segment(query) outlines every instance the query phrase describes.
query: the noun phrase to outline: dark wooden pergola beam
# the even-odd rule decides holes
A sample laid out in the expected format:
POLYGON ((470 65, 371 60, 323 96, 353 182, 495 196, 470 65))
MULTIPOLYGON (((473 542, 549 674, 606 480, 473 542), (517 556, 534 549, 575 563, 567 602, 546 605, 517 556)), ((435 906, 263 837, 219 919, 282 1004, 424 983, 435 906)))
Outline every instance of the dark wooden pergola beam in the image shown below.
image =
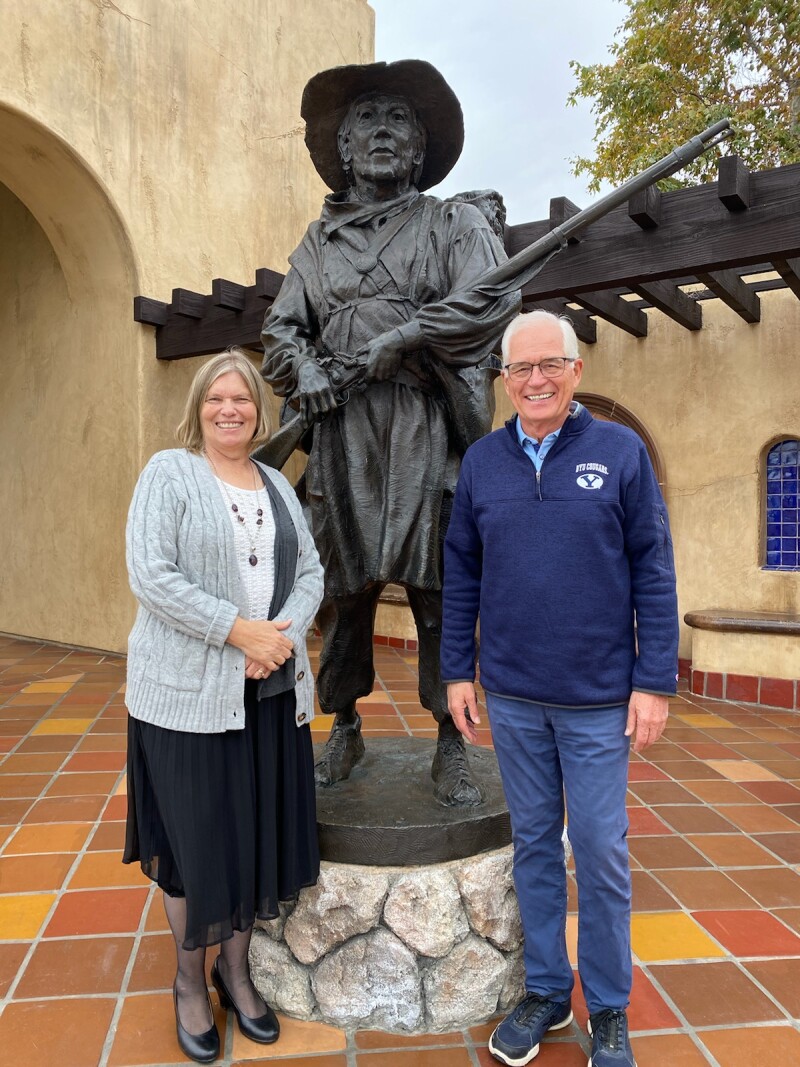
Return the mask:
POLYGON ((756 291, 748 287, 741 277, 732 270, 704 273, 698 272, 697 279, 747 322, 752 323, 759 322, 761 315, 761 306, 760 299, 756 291))
MULTIPOLYGON (((579 244, 567 247, 554 257, 524 290, 529 299, 542 299, 622 286, 632 289, 642 282, 727 270, 735 267, 800 257, 800 164, 750 174, 750 208, 745 211, 729 211, 718 199, 716 182, 661 194, 661 221, 658 227, 645 231, 630 221, 626 205, 614 210, 585 231, 579 244)), ((542 223, 508 228, 508 250, 511 255, 542 234, 542 223)))
POLYGON ((557 315, 563 315, 570 319, 578 339, 583 342, 589 344, 596 344, 597 336, 596 322, 586 310, 570 307, 567 300, 562 299, 540 301, 535 303, 526 303, 523 299, 523 311, 530 311, 537 307, 557 315))
POLYGON ((583 306, 587 310, 611 323, 615 326, 637 337, 646 337, 648 330, 648 324, 647 317, 643 311, 632 306, 620 297, 605 291, 575 293, 572 299, 583 306))
POLYGON ((772 264, 788 288, 790 288, 795 295, 800 299, 800 258, 787 258, 789 259, 775 258, 772 264))
POLYGON ((702 329, 702 311, 699 304, 680 290, 676 285, 663 281, 653 281, 635 286, 634 290, 654 307, 663 312, 686 329, 694 331, 702 329))

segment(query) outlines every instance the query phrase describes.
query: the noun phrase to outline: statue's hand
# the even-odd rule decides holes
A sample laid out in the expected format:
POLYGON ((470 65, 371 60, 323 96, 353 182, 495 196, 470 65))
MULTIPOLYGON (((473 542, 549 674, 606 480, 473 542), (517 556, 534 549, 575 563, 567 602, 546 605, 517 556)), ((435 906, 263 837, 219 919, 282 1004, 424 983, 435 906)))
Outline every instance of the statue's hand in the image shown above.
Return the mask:
POLYGON ((402 335, 396 330, 392 330, 373 339, 360 353, 365 359, 365 381, 370 382, 376 382, 388 380, 395 376, 400 367, 403 354, 405 350, 402 335))
POLYGON ((299 400, 299 411, 304 423, 308 425, 317 420, 336 408, 337 404, 332 385, 327 373, 313 360, 306 360, 300 366, 298 374, 297 396, 299 400))

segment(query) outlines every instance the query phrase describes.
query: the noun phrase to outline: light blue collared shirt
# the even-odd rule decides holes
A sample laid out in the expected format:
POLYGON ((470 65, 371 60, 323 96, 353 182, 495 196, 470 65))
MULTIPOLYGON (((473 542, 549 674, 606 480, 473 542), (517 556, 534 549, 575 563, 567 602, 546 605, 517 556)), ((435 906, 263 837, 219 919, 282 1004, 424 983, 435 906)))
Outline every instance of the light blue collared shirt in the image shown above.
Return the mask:
MULTIPOLYGON (((539 442, 525 434, 521 424, 519 415, 516 417, 516 431, 519 442, 525 453, 531 461, 537 471, 541 471, 543 460, 559 436, 561 427, 545 436, 543 440, 539 442)), ((576 415, 582 406, 574 400, 570 406, 569 417, 576 415)))

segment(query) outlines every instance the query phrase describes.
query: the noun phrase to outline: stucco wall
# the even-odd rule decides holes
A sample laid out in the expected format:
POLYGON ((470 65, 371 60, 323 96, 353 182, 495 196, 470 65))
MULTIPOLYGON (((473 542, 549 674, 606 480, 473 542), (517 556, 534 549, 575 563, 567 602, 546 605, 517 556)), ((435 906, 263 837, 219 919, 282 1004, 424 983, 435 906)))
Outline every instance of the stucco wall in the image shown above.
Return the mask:
POLYGON ((324 189, 307 158, 298 110, 303 84, 314 72, 334 64, 372 59, 373 14, 365 0, 326 0, 323 15, 316 0, 237 0, 224 6, 211 0, 130 0, 116 6, 97 0, 55 5, 50 0, 13 0, 4 6, 0 54, 0 225, 4 238, 0 271, 9 299, 0 318, 0 371, 26 398, 0 425, 0 507, 5 515, 24 516, 0 529, 0 554, 7 572, 0 581, 0 631, 122 650, 134 609, 124 572, 123 523, 136 474, 153 451, 169 445, 196 359, 170 365, 156 362, 153 330, 132 322, 132 298, 140 293, 167 300, 174 285, 206 292, 217 275, 250 284, 257 266, 282 269, 310 219, 317 216, 324 189))

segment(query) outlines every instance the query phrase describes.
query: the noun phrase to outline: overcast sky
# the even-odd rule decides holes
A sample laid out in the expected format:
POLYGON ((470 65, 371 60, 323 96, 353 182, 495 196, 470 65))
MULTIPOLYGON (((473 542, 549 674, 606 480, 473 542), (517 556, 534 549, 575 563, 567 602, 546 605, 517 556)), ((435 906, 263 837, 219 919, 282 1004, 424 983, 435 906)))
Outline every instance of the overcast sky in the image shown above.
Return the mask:
POLYGON ((461 101, 465 119, 465 147, 457 166, 434 192, 441 196, 476 188, 493 187, 504 195, 511 225, 547 217, 550 197, 567 196, 581 208, 590 202, 585 176, 574 178, 569 160, 574 156, 591 154, 594 125, 588 104, 568 108, 566 99, 575 82, 568 63, 572 58, 584 64, 607 61, 609 46, 628 9, 619 0, 369 0, 376 14, 375 59, 387 61, 406 58, 426 59, 441 71, 461 101))

